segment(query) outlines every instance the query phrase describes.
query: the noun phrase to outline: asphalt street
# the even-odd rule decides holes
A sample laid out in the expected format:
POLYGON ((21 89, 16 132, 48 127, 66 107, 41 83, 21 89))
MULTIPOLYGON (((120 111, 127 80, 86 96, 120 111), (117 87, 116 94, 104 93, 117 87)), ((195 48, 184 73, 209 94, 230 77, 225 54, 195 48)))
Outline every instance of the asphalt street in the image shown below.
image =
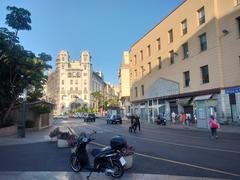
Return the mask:
MULTIPOLYGON (((70 126, 78 133, 85 131, 89 133, 92 130, 96 130, 95 140, 95 144, 90 147, 97 146, 99 147, 109 145, 111 137, 115 135, 121 135, 125 136, 129 144, 134 146, 136 153, 134 157, 134 167, 126 172, 129 173, 166 174, 170 175, 204 177, 234 179, 240 179, 240 168, 239 164, 240 160, 240 138, 239 134, 229 133, 221 133, 218 140, 211 139, 208 131, 197 131, 181 129, 173 129, 166 127, 146 124, 142 124, 141 131, 135 134, 128 132, 129 123, 117 124, 107 124, 105 119, 98 119, 94 122, 85 123, 81 120, 70 119, 68 120, 59 120, 55 122, 55 126, 70 126)), ((43 142, 37 143, 17 145, 0 146, 0 171, 71 171, 69 165, 70 149, 58 149, 55 143, 43 142)))

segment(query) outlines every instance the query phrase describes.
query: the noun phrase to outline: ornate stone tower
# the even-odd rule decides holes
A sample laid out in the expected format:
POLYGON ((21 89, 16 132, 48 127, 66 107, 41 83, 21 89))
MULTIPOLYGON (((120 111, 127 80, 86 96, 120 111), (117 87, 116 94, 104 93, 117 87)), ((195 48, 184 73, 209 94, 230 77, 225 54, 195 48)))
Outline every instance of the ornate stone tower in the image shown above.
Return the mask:
POLYGON ((88 104, 88 106, 90 106, 91 98, 91 92, 92 86, 91 88, 92 71, 91 56, 89 52, 87 51, 83 51, 81 54, 81 60, 80 62, 82 66, 82 71, 83 85, 82 83, 83 91, 83 98, 84 102, 88 104))
POLYGON ((56 82, 57 86, 55 87, 56 89, 56 94, 58 94, 57 103, 58 108, 57 108, 59 112, 57 113, 60 114, 60 112, 66 111, 67 106, 66 101, 68 97, 67 96, 66 88, 67 84, 66 77, 67 79, 66 69, 68 69, 69 59, 69 55, 67 51, 65 50, 61 50, 58 55, 57 59, 56 60, 56 82))

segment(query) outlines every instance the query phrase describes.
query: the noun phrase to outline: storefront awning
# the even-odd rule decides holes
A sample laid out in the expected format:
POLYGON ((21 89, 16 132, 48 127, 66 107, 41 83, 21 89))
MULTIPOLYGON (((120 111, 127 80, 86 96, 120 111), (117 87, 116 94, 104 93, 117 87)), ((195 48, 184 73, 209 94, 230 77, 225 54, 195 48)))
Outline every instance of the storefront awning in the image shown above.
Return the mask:
POLYGON ((194 98, 194 101, 201 100, 207 100, 211 98, 212 96, 212 94, 210 94, 208 95, 198 96, 194 98))
POLYGON ((187 98, 184 98, 178 99, 177 103, 180 105, 184 105, 182 106, 186 105, 189 105, 189 103, 191 99, 191 97, 187 98))

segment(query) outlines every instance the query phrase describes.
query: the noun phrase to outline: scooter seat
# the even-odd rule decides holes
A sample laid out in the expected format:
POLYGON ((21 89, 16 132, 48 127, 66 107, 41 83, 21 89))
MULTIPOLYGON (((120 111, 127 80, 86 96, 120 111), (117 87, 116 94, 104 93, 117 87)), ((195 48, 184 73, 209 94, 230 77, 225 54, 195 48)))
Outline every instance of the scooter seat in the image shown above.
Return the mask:
POLYGON ((92 156, 96 157, 96 156, 100 154, 104 153, 108 154, 106 153, 112 153, 113 149, 112 151, 111 147, 108 146, 104 148, 94 148, 91 152, 92 156))

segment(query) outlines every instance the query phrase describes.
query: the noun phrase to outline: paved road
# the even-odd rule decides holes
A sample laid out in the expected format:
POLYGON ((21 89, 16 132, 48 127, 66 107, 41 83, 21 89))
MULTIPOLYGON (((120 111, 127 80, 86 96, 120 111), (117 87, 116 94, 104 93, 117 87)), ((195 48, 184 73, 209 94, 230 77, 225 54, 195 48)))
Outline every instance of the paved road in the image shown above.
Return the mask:
MULTIPOLYGON (((140 133, 132 134, 128 133, 128 128, 129 124, 117 125, 106 124, 106 120, 100 120, 95 123, 87 123, 85 127, 96 130, 99 132, 96 136, 95 142, 104 145, 109 145, 111 137, 117 134, 124 135, 127 139, 129 144, 133 145, 135 147, 137 154, 134 161, 135 161, 134 168, 129 172, 139 173, 166 174, 188 176, 202 176, 218 178, 240 178, 240 169, 239 165, 240 159, 240 138, 239 134, 229 133, 225 133, 219 134, 220 138, 216 141, 211 139, 208 132, 202 131, 195 131, 180 129, 172 129, 160 126, 155 126, 143 124, 142 129, 140 133)), ((82 131, 83 127, 76 126, 75 121, 68 123, 78 132, 82 131)))
MULTIPOLYGON (((128 129, 129 124, 116 125, 106 124, 106 120, 99 119, 94 123, 85 123, 81 120, 71 120, 60 121, 55 125, 70 126, 78 132, 85 131, 90 132, 92 128, 98 132, 95 136, 97 145, 109 145, 110 138, 117 134, 124 135, 127 139, 129 144, 133 145, 137 152, 134 161, 134 167, 127 173, 169 174, 168 175, 204 177, 235 179, 240 179, 240 168, 239 164, 240 160, 240 138, 239 134, 227 133, 220 134, 220 139, 216 140, 210 140, 208 132, 186 130, 172 129, 165 127, 146 125, 142 124, 142 132, 134 134, 129 134, 128 129)), ((71 171, 69 167, 68 160, 70 154, 69 149, 60 149, 56 148, 56 144, 44 142, 22 145, 0 146, 0 171, 71 171)))

